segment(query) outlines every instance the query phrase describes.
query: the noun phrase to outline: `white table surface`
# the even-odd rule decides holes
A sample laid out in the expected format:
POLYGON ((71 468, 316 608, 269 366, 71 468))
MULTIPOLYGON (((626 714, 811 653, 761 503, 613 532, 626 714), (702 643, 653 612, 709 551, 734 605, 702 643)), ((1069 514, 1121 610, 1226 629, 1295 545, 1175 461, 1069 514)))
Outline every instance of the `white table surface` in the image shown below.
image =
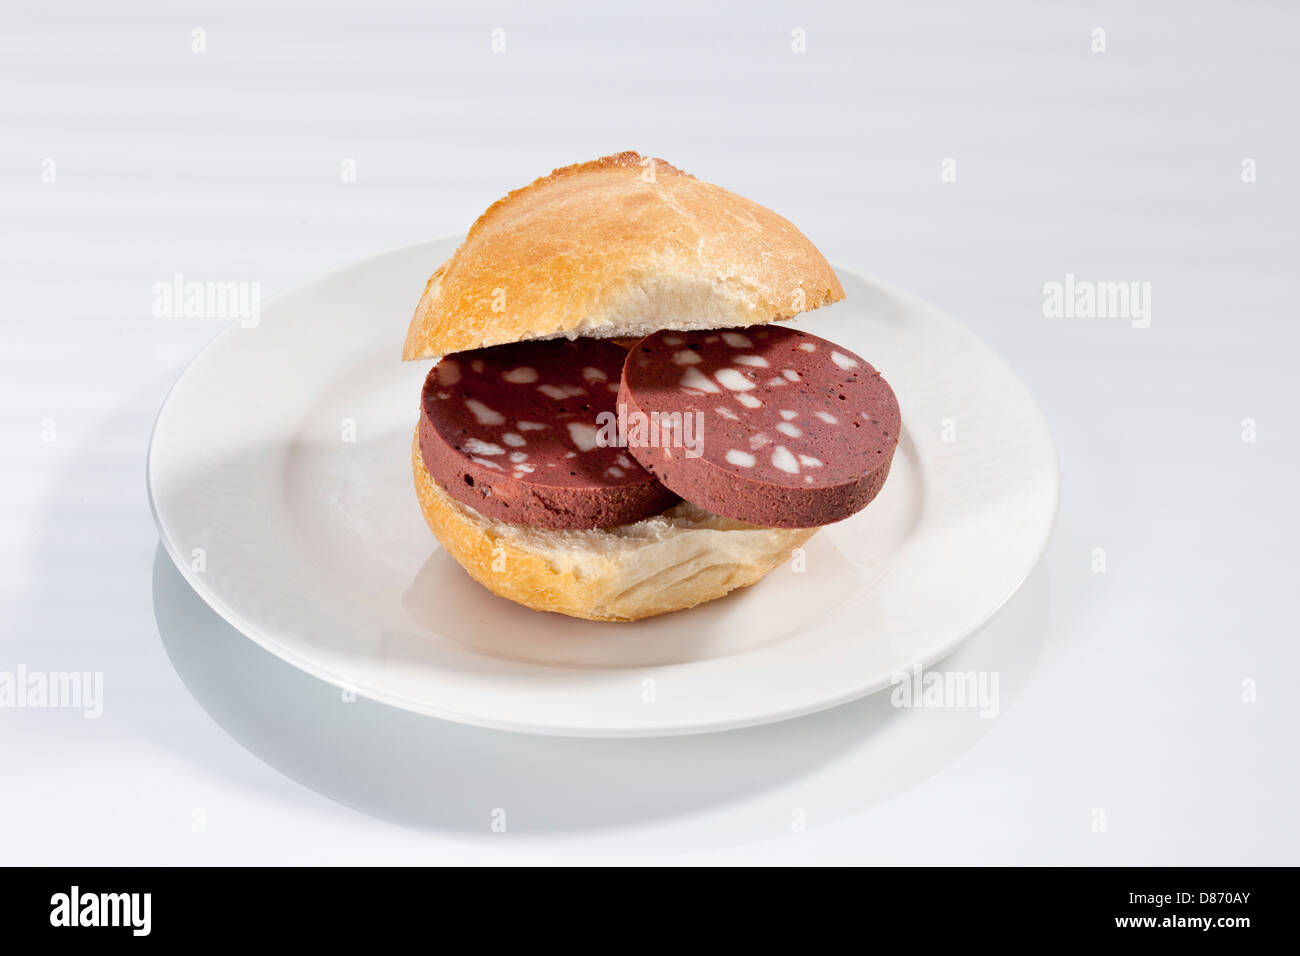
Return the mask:
POLYGON ((127 13, 83 3, 6 5, 0 36, 0 669, 103 671, 104 713, 93 721, 73 711, 0 709, 0 863, 475 862, 1300 863, 1297 671, 1297 262, 1300 258, 1300 62, 1293 51, 1300 10, 1279 4, 658 4, 228 3, 210 7, 136 2, 127 13), (366 703, 336 707, 337 694, 216 624, 159 554, 142 480, 149 427, 171 381, 222 321, 152 317, 152 285, 173 278, 259 281, 266 296, 299 279, 400 244, 460 231, 499 194, 559 165, 634 147, 754 198, 793 218, 833 261, 883 278, 945 307, 1003 353, 1036 394, 1054 431, 1063 471, 1062 508, 1046 560, 1002 618, 961 653, 1004 674, 999 716, 894 710, 874 699, 783 725, 709 737, 654 741, 555 741, 459 728, 366 703), (1044 317, 1043 284, 1065 277, 1151 282, 1152 322, 1044 317), (941 182, 941 160, 956 159, 957 182, 941 182), (947 722, 931 739, 910 720, 947 722), (192 29, 206 30, 206 53, 192 53, 192 29), (1242 159, 1256 160, 1257 182, 1242 182, 1242 159), (495 808, 507 810, 506 833, 491 832, 495 808), (1106 30, 1106 53, 1090 52, 1096 27, 1106 30), (793 29, 806 30, 806 53, 791 51, 793 29), (341 182, 343 160, 355 159, 357 182, 341 182))

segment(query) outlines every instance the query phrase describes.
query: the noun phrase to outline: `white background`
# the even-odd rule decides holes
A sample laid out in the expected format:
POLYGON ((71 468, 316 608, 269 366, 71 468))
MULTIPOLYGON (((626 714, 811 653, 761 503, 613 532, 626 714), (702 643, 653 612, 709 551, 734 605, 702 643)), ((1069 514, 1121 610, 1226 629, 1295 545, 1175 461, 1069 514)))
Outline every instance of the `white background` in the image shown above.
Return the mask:
POLYGON ((1283 4, 331 3, 138 3, 123 11, 88 3, 5 5, 0 45, 0 669, 103 671, 106 697, 100 720, 61 710, 0 710, 0 863, 689 861, 693 862, 1300 863, 1296 579, 1298 172, 1300 168, 1298 10, 1283 4), (556 166, 636 148, 767 204, 795 221, 833 261, 915 292, 957 316, 1006 356, 1040 401, 1060 449, 1063 506, 1046 560, 1005 618, 969 647, 1006 670, 999 717, 893 711, 872 700, 776 727, 682 741, 552 741, 452 727, 363 702, 339 709, 336 694, 218 626, 159 558, 142 479, 149 427, 172 379, 222 322, 152 317, 152 284, 173 278, 260 281, 265 297, 302 278, 397 245, 461 231, 497 196, 556 166), (1065 276, 1152 283, 1152 323, 1044 317, 1042 285, 1065 276), (946 721, 930 752, 914 721, 946 721), (507 833, 490 832, 492 809, 507 810, 507 833), (940 163, 954 157, 958 181, 941 183, 940 163), (206 53, 191 52, 193 28, 206 29, 206 53), (1258 181, 1242 182, 1242 159, 1256 160, 1258 181), (357 183, 341 182, 343 160, 356 160, 357 183), (806 30, 806 53, 791 51, 793 29, 806 30), (1096 27, 1105 28, 1106 52, 1090 52, 1096 27), (1242 442, 1244 418, 1256 421, 1257 441, 1242 442))

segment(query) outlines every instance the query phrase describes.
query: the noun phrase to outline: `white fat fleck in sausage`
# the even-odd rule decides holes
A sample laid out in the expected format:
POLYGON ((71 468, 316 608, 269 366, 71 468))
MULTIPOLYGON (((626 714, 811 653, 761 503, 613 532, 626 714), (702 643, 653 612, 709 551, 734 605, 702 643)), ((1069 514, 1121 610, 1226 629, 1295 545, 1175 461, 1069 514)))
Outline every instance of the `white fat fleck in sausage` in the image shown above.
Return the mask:
POLYGON ((545 424, 526 421, 519 421, 516 424, 519 431, 527 431, 542 430, 548 428, 549 426, 545 424))
POLYGON ((517 464, 515 467, 515 472, 514 477, 519 477, 523 474, 529 474, 535 472, 535 466, 531 464, 517 464))
POLYGON ((771 461, 773 467, 790 474, 799 474, 799 463, 793 454, 784 446, 777 445, 773 451, 771 461))
POLYGON ((500 446, 493 443, 487 442, 471 436, 464 441, 464 448, 472 455, 494 456, 505 454, 505 449, 500 446))
POLYGON ((484 425, 499 425, 505 422, 505 417, 476 399, 468 398, 465 403, 478 422, 484 425))
POLYGON ((471 362, 471 370, 477 374, 481 374, 484 369, 484 362, 480 359, 476 359, 471 362))
POLYGON ((787 421, 783 421, 775 426, 777 430, 790 437, 795 438, 802 437, 803 433, 802 430, 792 423, 787 421))
POLYGON ((814 414, 823 421, 828 424, 833 425, 838 424, 838 419, 832 414, 823 410, 817 410, 814 414))
POLYGON ((784 409, 780 411, 780 416, 787 421, 791 421, 798 417, 798 412, 793 410, 788 410, 784 409))
POLYGON ((801 464, 806 467, 822 467, 824 463, 815 457, 801 454, 799 458, 801 464))
POLYGON ((581 452, 587 452, 598 447, 598 432, 594 426, 579 422, 569 422, 566 426, 573 442, 581 452))
POLYGON ((695 366, 688 366, 680 381, 683 388, 709 393, 718 393, 722 391, 706 377, 695 366))
POLYGON ((799 343, 798 349, 811 353, 816 351, 816 344, 809 342, 799 343))
POLYGON ((746 336, 737 332, 724 332, 722 335, 723 340, 730 346, 734 348, 753 348, 753 342, 746 336))
POLYGON ((621 478, 625 476, 624 470, 616 466, 612 466, 606 469, 606 474, 614 478, 621 478))
POLYGON ((715 373, 715 377, 720 384, 733 391, 747 391, 756 388, 755 384, 739 370, 732 368, 722 368, 715 373))
POLYGON ((586 395, 586 389, 578 388, 578 385, 538 385, 537 388, 551 397, 556 399, 565 398, 574 398, 578 395, 586 395))
POLYGON ((798 372, 792 369, 786 369, 782 371, 782 375, 789 381, 793 382, 801 380, 798 372))
POLYGON ((841 369, 846 370, 859 367, 859 363, 837 351, 832 351, 831 356, 834 363, 841 369))
POLYGON ((754 466, 756 462, 755 458, 752 454, 736 449, 729 449, 725 456, 725 460, 730 464, 740 467, 749 468, 754 466))
POLYGON ((437 398, 441 400, 446 400, 451 397, 451 393, 441 391, 437 393, 437 398))
POLYGON ((741 393, 736 396, 737 401, 748 408, 756 409, 762 406, 762 401, 756 397, 745 393, 741 393))
POLYGON ((585 381, 607 381, 608 377, 603 371, 597 368, 588 366, 583 369, 582 374, 585 381))
POLYGON ((479 457, 472 457, 470 460, 478 464, 499 470, 502 470, 499 464, 488 459, 479 457))
POLYGON ((512 384, 529 384, 538 380, 538 374, 536 370, 530 367, 522 366, 503 373, 503 379, 512 384))
POLYGON ((676 346, 682 344, 683 340, 679 336, 666 335, 663 339, 664 344, 671 346, 676 346))
POLYGON ((672 359, 673 363, 680 366, 699 364, 702 360, 698 352, 688 349, 684 349, 673 354, 672 359))
POLYGON ((786 385, 787 383, 785 379, 780 377, 774 377, 766 383, 767 387, 777 387, 786 385))
POLYGON ((739 355, 734 358, 734 362, 739 365, 763 368, 768 368, 769 364, 763 357, 754 355, 739 355))
POLYGON ((739 421, 739 416, 727 408, 719 406, 714 409, 721 417, 733 421, 739 421))
POLYGON ((528 456, 526 453, 517 451, 512 453, 508 456, 510 461, 517 464, 527 460, 528 456))
POLYGON ((458 362, 452 359, 445 359, 437 366, 437 376, 439 384, 445 386, 452 386, 459 382, 461 378, 461 370, 458 362))
POLYGON ((562 400, 568 397, 574 397, 587 394, 586 390, 577 386, 571 385, 563 385, 559 386, 548 384, 538 386, 538 390, 555 400, 562 400))
POLYGON ((609 383, 607 387, 610 392, 617 393, 620 388, 619 383, 613 382, 609 383))
POLYGON ((616 463, 621 467, 625 469, 629 469, 633 467, 632 461, 624 454, 619 454, 616 458, 616 463))
POLYGON ((749 440, 750 448, 756 450, 771 442, 771 439, 764 433, 760 432, 750 436, 749 440))
POLYGON ((516 448, 524 446, 526 442, 522 436, 513 432, 507 432, 502 437, 505 444, 516 448))

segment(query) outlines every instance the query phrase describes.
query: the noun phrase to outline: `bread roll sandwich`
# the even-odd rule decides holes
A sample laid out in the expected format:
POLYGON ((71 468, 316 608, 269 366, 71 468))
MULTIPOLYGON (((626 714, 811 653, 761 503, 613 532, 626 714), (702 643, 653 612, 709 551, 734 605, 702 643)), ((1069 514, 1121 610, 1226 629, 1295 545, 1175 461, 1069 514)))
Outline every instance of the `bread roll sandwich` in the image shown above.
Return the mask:
POLYGON ((535 609, 600 621, 629 621, 692 607, 753 584, 791 557, 821 526, 845 519, 871 503, 887 476, 901 426, 892 389, 866 360, 827 340, 775 323, 844 298, 843 288, 823 256, 792 223, 754 202, 688 175, 664 161, 628 152, 555 171, 493 204, 473 225, 461 247, 429 279, 409 327, 402 359, 431 361, 411 453, 417 496, 426 521, 443 547, 475 580, 500 596, 535 609))

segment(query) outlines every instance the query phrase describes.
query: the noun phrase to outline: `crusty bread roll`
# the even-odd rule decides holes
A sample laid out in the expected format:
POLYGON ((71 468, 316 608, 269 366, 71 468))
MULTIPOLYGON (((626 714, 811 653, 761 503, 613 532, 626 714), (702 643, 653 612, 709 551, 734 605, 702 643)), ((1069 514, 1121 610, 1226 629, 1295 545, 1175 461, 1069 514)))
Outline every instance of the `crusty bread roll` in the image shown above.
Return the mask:
MULTIPOLYGON (((499 200, 480 217, 457 252, 430 277, 407 332, 402 359, 439 359, 451 353, 531 339, 597 337, 634 342, 655 331, 736 328, 777 321, 844 298, 843 288, 823 256, 790 222, 754 202, 697 179, 662 161, 628 152, 561 169, 499 200)), ((531 608, 599 621, 630 621, 698 605, 754 583, 790 557, 817 529, 775 529, 734 522, 684 501, 655 517, 613 528, 569 531, 545 530, 494 520, 453 499, 432 479, 422 460, 417 431, 411 454, 416 490, 427 524, 450 555, 491 592, 531 608)))
POLYGON ((403 359, 436 358, 459 351, 529 339, 579 336, 638 339, 660 329, 736 328, 779 320, 843 299, 843 289, 825 258, 795 226, 769 209, 719 187, 701 181, 662 161, 628 152, 557 170, 496 202, 475 222, 461 248, 431 276, 407 332, 403 359))
POLYGON ((721 517, 684 502, 655 517, 615 528, 574 531, 540 530, 490 519, 449 497, 432 479, 423 464, 417 432, 411 449, 416 492, 427 524, 445 549, 474 579, 500 596, 528 607, 596 621, 630 621, 695 606, 754 583, 785 561, 819 529, 763 529, 721 517))

